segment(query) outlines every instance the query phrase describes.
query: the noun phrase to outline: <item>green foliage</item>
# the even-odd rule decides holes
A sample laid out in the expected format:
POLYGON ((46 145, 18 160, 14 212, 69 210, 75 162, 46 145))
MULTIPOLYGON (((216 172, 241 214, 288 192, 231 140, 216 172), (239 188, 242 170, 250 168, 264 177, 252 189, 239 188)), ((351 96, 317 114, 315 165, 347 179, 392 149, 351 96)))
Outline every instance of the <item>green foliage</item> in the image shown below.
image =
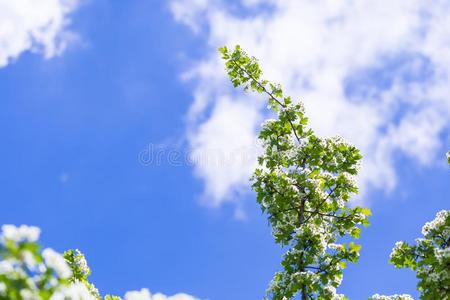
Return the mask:
POLYGON ((416 239, 416 245, 410 245, 405 242, 397 242, 391 254, 390 263, 394 264, 397 268, 409 268, 415 271, 418 279, 419 279, 418 288, 421 293, 421 299, 439 299, 446 300, 450 299, 450 211, 443 210, 437 213, 436 217, 433 221, 426 223, 422 229, 423 238, 416 239))
POLYGON ((104 298, 104 300, 120 300, 122 299, 118 296, 116 296, 106 295, 104 298))
POLYGON ((269 105, 278 118, 268 120, 263 124, 259 137, 265 151, 258 159, 258 165, 252 178, 253 188, 257 194, 257 200, 263 212, 267 213, 275 241, 287 249, 281 263, 283 270, 275 274, 268 290, 267 296, 272 299, 290 299, 300 293, 302 299, 344 299, 343 295, 336 295, 336 289, 341 283, 346 262, 357 262, 359 255, 360 246, 352 242, 345 244, 338 244, 339 239, 346 236, 359 238, 361 225, 367 226, 370 210, 366 208, 347 206, 350 196, 358 191, 356 184, 353 178, 357 173, 361 155, 358 149, 338 137, 324 139, 315 135, 312 129, 307 127, 308 121, 301 102, 295 102, 283 92, 281 85, 272 83, 262 78, 262 72, 256 59, 247 55, 238 45, 232 52, 225 47, 219 49, 225 62, 226 70, 234 87, 243 86, 245 91, 250 90, 267 96, 269 105))

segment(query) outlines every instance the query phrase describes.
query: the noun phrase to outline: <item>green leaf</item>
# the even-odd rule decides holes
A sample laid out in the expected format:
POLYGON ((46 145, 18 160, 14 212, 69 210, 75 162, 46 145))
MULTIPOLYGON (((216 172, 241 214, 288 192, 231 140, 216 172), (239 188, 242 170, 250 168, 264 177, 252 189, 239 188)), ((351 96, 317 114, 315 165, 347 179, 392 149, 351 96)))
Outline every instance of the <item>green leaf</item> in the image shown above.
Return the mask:
POLYGON ((369 216, 373 215, 372 214, 370 209, 368 208, 362 208, 361 211, 361 213, 368 217, 369 216))

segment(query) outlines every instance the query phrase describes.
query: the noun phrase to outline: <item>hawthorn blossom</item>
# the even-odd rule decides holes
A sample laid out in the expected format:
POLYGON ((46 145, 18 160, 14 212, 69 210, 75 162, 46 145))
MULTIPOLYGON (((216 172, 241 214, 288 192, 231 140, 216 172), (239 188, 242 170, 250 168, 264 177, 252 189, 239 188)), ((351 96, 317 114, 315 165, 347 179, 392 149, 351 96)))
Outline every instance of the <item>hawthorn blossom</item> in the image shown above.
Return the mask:
POLYGON ((67 286, 63 286, 56 291, 51 297, 50 300, 68 300, 66 299, 75 300, 97 300, 97 298, 92 295, 87 288, 83 283, 76 283, 67 286))
POLYGON ((40 230, 38 227, 32 226, 22 225, 18 227, 8 224, 2 226, 2 234, 3 238, 9 240, 13 241, 17 243, 28 242, 36 242, 39 238, 40 234, 40 230))
POLYGON ((48 248, 43 251, 42 255, 44 259, 46 265, 51 268, 57 273, 59 277, 64 278, 68 278, 70 277, 72 273, 63 256, 50 248, 48 248))
POLYGON ((446 300, 450 299, 448 287, 450 286, 450 251, 450 211, 442 210, 437 213, 435 219, 425 224, 422 229, 423 238, 417 238, 415 246, 402 241, 396 243, 390 256, 390 263, 394 264, 397 268, 410 268, 416 272, 416 275, 419 280, 417 289, 421 292, 423 299, 439 299, 446 300))

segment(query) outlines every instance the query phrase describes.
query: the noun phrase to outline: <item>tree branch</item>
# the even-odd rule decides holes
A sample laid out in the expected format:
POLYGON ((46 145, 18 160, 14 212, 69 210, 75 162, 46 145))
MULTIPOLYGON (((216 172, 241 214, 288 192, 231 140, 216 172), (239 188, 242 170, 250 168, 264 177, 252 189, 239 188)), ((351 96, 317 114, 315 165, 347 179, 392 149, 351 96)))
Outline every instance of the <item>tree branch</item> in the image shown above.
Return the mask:
MULTIPOLYGON (((263 85, 257 80, 244 68, 239 64, 232 58, 230 58, 230 61, 249 77, 254 82, 262 89, 264 93, 265 93, 272 99, 278 103, 282 108, 286 108, 286 105, 285 105, 279 100, 270 92, 268 91, 264 85, 263 85)), ((291 120, 287 119, 299 144, 301 143, 300 139, 297 134, 296 130, 291 120)))

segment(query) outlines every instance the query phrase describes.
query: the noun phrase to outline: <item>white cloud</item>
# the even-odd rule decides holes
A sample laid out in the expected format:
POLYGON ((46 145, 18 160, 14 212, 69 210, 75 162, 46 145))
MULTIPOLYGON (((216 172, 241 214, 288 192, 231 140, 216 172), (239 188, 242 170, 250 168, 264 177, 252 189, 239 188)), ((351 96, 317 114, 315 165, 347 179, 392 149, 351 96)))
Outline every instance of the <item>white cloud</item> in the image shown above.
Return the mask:
POLYGON ((10 61, 16 59, 19 55, 25 51, 30 51, 43 54, 45 58, 50 58, 62 53, 69 42, 75 38, 75 35, 65 29, 69 23, 68 15, 76 8, 79 0, 0 0, 0 68, 6 66, 10 61))
POLYGON ((172 296, 167 296, 163 294, 159 293, 154 294, 152 295, 149 290, 144 288, 139 291, 135 291, 127 292, 125 295, 125 300, 198 300, 192 296, 183 293, 179 293, 172 296))
POLYGON ((217 206, 229 195, 241 192, 241 183, 249 181, 249 175, 252 171, 258 148, 254 134, 259 116, 257 106, 253 107, 244 101, 233 100, 229 97, 226 96, 218 98, 210 117, 202 123, 202 126, 192 132, 193 133, 189 138, 192 148, 192 154, 195 158, 197 175, 208 180, 205 191, 208 203, 217 206))
MULTIPOLYGON (((266 78, 282 83, 289 94, 303 99, 312 126, 320 135, 327 136, 339 134, 360 147, 365 157, 359 179, 363 197, 368 196, 367 191, 372 188, 390 191, 396 186, 395 156, 403 154, 422 165, 429 165, 443 159, 443 137, 448 139, 450 114, 450 4, 447 0, 430 2, 416 0, 400 1, 377 0, 363 1, 303 0, 274 0, 242 1, 242 7, 228 5, 226 1, 172 0, 172 7, 176 19, 204 35, 211 51, 188 72, 188 78, 194 79, 197 83, 189 116, 189 139, 194 152, 208 151, 209 147, 219 145, 229 154, 253 140, 259 120, 264 116, 264 99, 257 104, 248 98, 235 99, 216 50, 218 46, 241 44, 243 48, 260 59, 266 78), (233 104, 225 106, 223 98, 233 104), (250 13, 241 13, 245 9, 250 13)), ((234 191, 247 187, 254 161, 248 161, 240 167, 213 168, 206 164, 196 165, 196 173, 205 183, 206 198, 214 205, 233 200, 234 191)))

